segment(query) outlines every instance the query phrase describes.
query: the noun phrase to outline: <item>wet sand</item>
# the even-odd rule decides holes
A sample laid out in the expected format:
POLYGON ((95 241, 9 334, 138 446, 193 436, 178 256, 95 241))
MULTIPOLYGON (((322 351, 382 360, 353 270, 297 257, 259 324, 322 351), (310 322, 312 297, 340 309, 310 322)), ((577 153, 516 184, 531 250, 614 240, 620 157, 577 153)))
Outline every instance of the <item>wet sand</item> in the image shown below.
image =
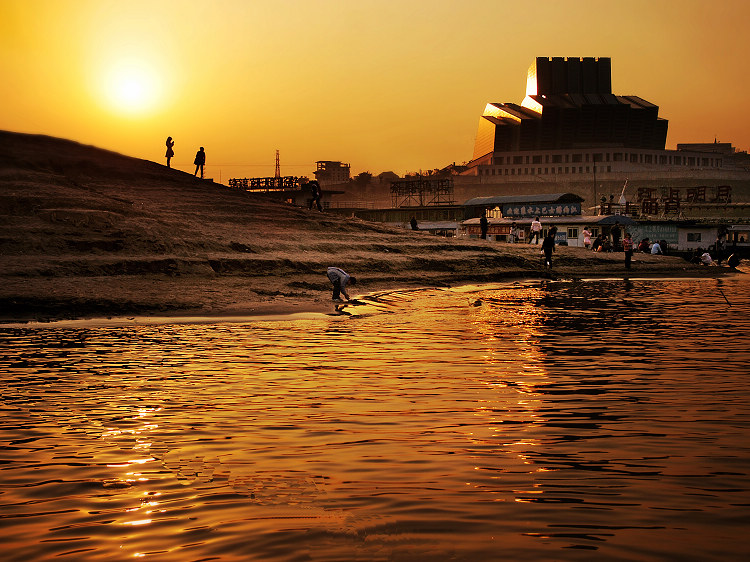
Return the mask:
MULTIPOLYGON (((284 315, 304 313, 331 313, 334 308, 331 298, 331 288, 323 270, 318 274, 243 276, 201 276, 191 275, 171 277, 164 275, 77 277, 2 277, 0 292, 0 323, 106 317, 150 316, 169 317, 235 317, 284 315)), ((360 283, 348 289, 352 297, 388 290, 423 287, 453 287, 467 284, 503 282, 525 279, 633 278, 710 277, 744 273, 723 267, 701 267, 692 265, 679 258, 664 256, 637 256, 632 270, 626 271, 618 254, 601 255, 575 248, 559 248, 557 256, 557 263, 550 275, 541 268, 512 268, 472 272, 473 261, 449 274, 408 269, 395 276, 368 272, 366 262, 347 267, 347 271, 360 278, 360 283)), ((523 254, 533 252, 532 248, 505 248, 505 244, 476 243, 491 255, 499 251, 523 254)))

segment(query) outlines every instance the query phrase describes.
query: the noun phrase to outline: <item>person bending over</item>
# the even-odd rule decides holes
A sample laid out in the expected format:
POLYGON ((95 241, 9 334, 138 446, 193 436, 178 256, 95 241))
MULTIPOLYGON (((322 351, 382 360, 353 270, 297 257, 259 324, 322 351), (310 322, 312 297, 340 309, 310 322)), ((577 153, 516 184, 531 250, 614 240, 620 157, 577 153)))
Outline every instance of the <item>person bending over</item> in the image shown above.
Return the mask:
POLYGON ((340 298, 341 293, 347 300, 351 300, 349 295, 346 290, 347 285, 356 285, 356 278, 348 274, 343 270, 337 267, 327 267, 327 275, 333 286, 333 291, 332 300, 336 302, 342 302, 340 298))

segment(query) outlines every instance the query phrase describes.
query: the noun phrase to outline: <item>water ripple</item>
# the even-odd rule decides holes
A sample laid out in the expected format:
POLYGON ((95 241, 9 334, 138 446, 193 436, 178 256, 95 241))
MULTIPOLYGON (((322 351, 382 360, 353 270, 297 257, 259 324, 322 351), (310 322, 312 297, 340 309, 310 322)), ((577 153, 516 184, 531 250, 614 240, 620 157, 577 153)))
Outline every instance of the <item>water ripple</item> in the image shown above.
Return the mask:
POLYGON ((742 278, 723 280, 540 282, 374 294, 344 309, 347 314, 284 321, 2 329, 0 333, 3 426, 0 430, 0 520, 7 559, 120 559, 135 557, 169 560, 224 558, 249 560, 536 559, 743 559, 750 555, 745 529, 750 494, 750 392, 747 379, 750 285, 742 278))

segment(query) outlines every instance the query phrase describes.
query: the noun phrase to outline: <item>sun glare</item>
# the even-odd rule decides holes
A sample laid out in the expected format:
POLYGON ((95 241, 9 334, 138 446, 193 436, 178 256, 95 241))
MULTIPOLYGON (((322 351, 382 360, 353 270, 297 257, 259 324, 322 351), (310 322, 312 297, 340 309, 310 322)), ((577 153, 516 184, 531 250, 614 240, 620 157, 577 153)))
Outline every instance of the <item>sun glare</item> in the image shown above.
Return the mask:
POLYGON ((158 78, 153 68, 141 62, 129 61, 112 65, 106 73, 104 86, 107 99, 112 106, 119 111, 130 113, 144 113, 154 109, 158 102, 160 86, 158 78))

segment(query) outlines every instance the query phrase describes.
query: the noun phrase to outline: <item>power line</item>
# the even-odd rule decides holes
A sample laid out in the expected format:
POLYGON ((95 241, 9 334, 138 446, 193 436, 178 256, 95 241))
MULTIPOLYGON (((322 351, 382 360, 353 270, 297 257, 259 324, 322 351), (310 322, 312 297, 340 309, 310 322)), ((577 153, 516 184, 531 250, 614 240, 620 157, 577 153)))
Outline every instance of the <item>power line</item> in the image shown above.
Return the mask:
MULTIPOLYGON (((236 167, 272 167, 274 164, 253 164, 231 163, 216 163, 212 162, 211 166, 236 167)), ((311 166, 315 165, 312 163, 306 163, 304 164, 285 164, 285 166, 296 167, 311 166)))

